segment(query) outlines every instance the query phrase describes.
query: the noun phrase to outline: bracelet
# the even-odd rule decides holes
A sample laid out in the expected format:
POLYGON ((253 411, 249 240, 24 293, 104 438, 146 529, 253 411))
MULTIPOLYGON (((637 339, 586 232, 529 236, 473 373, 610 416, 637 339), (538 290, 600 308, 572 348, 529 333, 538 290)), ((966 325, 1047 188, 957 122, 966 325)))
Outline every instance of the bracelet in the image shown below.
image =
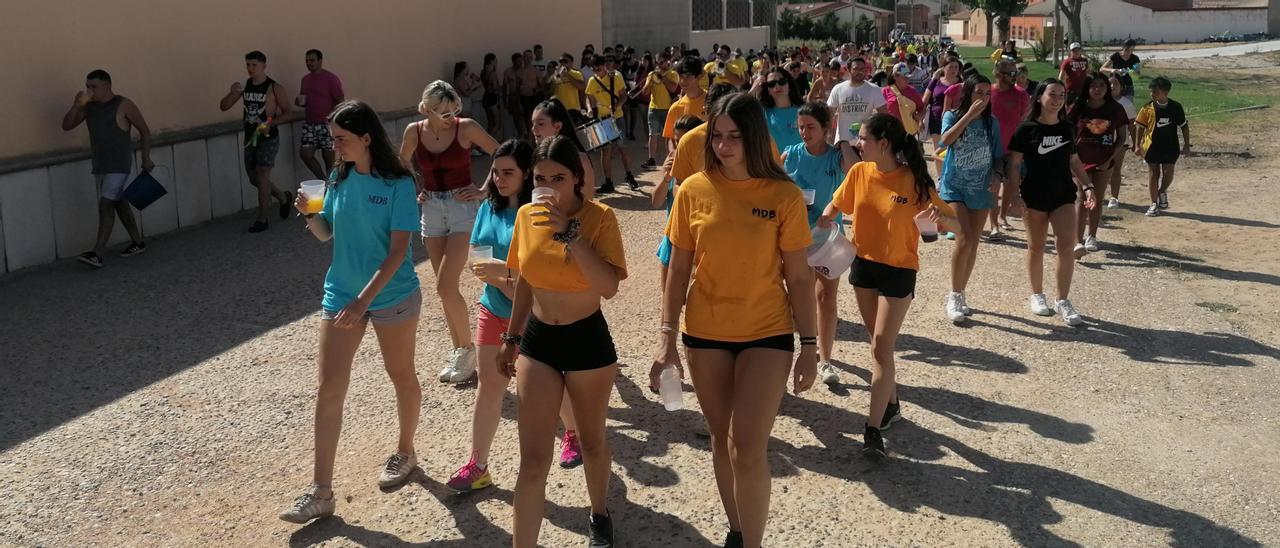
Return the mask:
POLYGON ((672 333, 676 333, 677 329, 673 326, 664 324, 660 328, 660 333, 667 334, 672 333))
POLYGON ((513 335, 504 331, 500 336, 502 342, 514 345, 520 345, 522 342, 522 335, 518 334, 513 335))
POLYGON ((817 337, 805 337, 803 336, 799 338, 801 346, 816 346, 817 342, 817 337))
POLYGON ((1092 186, 1084 186, 1086 187, 1082 187, 1082 190, 1086 192, 1094 191, 1094 187, 1092 186))

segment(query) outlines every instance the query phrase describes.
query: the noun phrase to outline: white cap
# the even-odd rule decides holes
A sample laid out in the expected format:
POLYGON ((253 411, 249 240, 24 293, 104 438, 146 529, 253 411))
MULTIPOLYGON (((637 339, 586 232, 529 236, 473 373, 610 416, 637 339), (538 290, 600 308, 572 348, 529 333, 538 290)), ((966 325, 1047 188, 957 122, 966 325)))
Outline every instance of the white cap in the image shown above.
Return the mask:
POLYGON ((1078 42, 1074 42, 1070 44, 1069 49, 1072 50, 1078 49, 1082 49, 1082 45, 1078 42))

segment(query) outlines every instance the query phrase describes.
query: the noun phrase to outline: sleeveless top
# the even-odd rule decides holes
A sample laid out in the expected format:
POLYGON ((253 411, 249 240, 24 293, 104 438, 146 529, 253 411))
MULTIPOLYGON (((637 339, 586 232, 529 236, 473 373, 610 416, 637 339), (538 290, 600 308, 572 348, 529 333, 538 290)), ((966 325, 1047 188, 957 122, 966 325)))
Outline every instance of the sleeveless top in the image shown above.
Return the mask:
POLYGON ((418 126, 419 139, 414 154, 414 158, 418 165, 423 180, 424 190, 432 192, 451 191, 471 184, 471 158, 470 151, 462 146, 458 139, 462 118, 458 118, 455 124, 455 134, 451 143, 446 149, 438 153, 429 151, 423 144, 421 136, 423 125, 418 126))
MULTIPOLYGON (((252 138, 253 133, 257 131, 257 126, 268 121, 265 113, 267 98, 275 81, 269 77, 260 84, 254 84, 251 78, 247 80, 244 86, 242 100, 244 108, 244 128, 246 141, 252 138)), ((278 127, 272 127, 267 137, 273 138, 278 136, 278 127)))
POLYGON ((91 155, 92 173, 97 175, 113 173, 130 173, 132 160, 131 132, 127 129, 121 129, 116 122, 117 113, 124 98, 118 95, 104 103, 91 102, 86 106, 85 119, 89 134, 91 155))

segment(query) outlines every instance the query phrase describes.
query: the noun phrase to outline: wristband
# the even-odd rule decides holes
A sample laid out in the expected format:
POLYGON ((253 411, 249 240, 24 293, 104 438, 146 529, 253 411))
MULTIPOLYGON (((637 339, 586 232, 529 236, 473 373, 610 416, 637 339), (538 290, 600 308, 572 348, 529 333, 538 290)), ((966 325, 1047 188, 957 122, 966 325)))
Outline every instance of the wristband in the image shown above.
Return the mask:
POLYGON ((522 335, 516 334, 515 335, 505 332, 503 332, 500 337, 502 342, 514 345, 520 345, 522 342, 522 335))
POLYGON ((801 346, 815 346, 817 343, 817 337, 805 337, 800 337, 800 342, 801 346))
POLYGON ((674 333, 677 331, 675 327, 668 325, 662 325, 660 328, 660 333, 667 334, 674 333))

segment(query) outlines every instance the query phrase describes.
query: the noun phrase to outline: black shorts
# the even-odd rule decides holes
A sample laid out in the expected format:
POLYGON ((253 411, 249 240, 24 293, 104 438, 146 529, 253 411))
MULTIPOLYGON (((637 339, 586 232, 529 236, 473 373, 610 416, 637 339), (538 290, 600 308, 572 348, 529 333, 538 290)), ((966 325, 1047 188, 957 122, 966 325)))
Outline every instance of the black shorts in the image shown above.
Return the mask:
POLYGON ((917 275, 917 270, 896 267, 873 261, 857 256, 852 264, 849 275, 849 283, 855 287, 878 290, 881 296, 893 298, 913 298, 917 275))
POLYGON ((1048 185, 1028 185, 1024 180, 1020 190, 1020 194, 1027 208, 1042 212, 1049 213, 1064 205, 1076 203, 1078 190, 1074 183, 1066 183, 1055 188, 1048 185))
POLYGON ((705 339, 682 333, 682 341, 685 346, 692 349, 723 350, 731 352, 735 357, 744 350, 755 348, 775 349, 790 353, 794 352, 794 338, 792 334, 781 335, 742 342, 730 342, 705 339))
POLYGON ((524 96, 520 96, 520 103, 522 111, 526 118, 530 118, 534 110, 542 101, 541 95, 535 94, 534 95, 524 96))
POLYGON ((1144 160, 1147 164, 1160 165, 1175 164, 1178 160, 1180 156, 1180 151, 1176 145, 1174 146, 1153 146, 1149 148, 1144 156, 1144 160))
POLYGON ((619 360, 603 312, 598 310, 591 316, 566 325, 553 325, 542 322, 535 316, 531 315, 525 329, 520 347, 520 353, 534 360, 544 363, 561 372, 593 370, 615 364, 619 360))
POLYGON ((496 93, 492 92, 485 92, 482 97, 482 107, 486 109, 496 107, 498 103, 498 97, 496 93))

